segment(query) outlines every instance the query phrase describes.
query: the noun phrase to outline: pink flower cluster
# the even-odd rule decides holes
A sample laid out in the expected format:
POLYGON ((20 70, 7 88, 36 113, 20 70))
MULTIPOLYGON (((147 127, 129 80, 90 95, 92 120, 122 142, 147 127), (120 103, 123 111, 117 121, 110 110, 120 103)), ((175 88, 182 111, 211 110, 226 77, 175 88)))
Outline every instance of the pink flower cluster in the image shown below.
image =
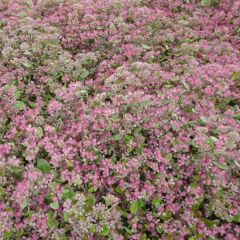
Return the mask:
POLYGON ((240 1, 236 0, 34 0, 0 0, 0 239, 20 240, 95 240, 99 239, 120 240, 128 239, 135 240, 181 240, 216 239, 233 240, 240 239, 240 29, 240 1))

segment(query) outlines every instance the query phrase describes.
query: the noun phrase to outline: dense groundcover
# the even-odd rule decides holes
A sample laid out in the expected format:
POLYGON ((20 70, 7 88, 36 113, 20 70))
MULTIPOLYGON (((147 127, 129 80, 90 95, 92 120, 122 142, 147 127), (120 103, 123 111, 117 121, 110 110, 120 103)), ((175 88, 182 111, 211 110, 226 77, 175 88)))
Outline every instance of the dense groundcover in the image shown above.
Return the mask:
POLYGON ((174 240, 222 239, 231 240, 240 240, 240 69, 240 0, 232 0, 81 0, 0 0, 0 239, 57 240, 96 240, 100 239, 119 240, 155 240, 159 239, 174 240))

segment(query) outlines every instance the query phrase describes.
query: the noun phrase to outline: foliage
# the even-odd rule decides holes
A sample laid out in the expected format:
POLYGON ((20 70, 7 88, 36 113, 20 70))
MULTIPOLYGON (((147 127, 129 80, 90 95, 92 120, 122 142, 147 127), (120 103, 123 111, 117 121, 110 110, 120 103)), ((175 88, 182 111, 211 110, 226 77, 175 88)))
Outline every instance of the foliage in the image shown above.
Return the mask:
POLYGON ((0 239, 18 240, 39 240, 44 239, 61 240, 130 239, 135 240, 180 239, 216 239, 235 240, 240 239, 240 203, 239 199, 240 185, 240 92, 239 1, 223 0, 80 0, 0 0, 0 239))

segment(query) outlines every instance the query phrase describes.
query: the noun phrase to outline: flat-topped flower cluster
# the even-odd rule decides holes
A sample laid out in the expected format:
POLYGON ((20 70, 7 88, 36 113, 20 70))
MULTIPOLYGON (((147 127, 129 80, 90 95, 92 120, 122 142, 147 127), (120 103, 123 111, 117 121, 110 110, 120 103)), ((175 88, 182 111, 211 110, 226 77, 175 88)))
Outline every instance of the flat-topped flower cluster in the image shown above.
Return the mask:
POLYGON ((100 239, 119 240, 183 240, 187 239, 230 240, 240 239, 240 26, 240 2, 236 0, 37 0, 0 0, 0 239, 18 240, 96 240, 100 239))

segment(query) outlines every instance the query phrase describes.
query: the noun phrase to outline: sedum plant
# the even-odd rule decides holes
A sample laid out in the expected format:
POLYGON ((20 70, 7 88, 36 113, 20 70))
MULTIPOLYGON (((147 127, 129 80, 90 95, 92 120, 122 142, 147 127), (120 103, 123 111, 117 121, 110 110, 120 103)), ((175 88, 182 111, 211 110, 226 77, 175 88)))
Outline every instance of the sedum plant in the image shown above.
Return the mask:
POLYGON ((0 239, 18 240, 105 240, 157 240, 212 239, 236 240, 240 238, 240 203, 239 199, 240 185, 240 100, 239 1, 223 0, 150 0, 23 0, 0 0, 0 239))

